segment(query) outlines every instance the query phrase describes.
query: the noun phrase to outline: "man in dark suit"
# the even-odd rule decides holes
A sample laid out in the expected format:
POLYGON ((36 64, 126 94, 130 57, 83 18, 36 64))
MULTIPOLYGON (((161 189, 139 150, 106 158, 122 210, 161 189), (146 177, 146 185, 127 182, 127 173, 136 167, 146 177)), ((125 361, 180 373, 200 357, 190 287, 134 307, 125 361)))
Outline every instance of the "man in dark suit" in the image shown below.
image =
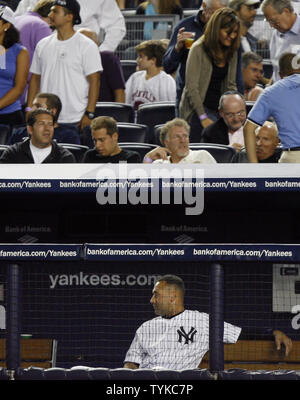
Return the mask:
POLYGON ((221 97, 219 103, 219 112, 220 118, 215 122, 203 130, 201 138, 201 143, 214 143, 218 144, 231 145, 238 151, 244 147, 243 129, 243 125, 246 119, 246 104, 242 95, 236 91, 230 91, 224 93, 221 97))

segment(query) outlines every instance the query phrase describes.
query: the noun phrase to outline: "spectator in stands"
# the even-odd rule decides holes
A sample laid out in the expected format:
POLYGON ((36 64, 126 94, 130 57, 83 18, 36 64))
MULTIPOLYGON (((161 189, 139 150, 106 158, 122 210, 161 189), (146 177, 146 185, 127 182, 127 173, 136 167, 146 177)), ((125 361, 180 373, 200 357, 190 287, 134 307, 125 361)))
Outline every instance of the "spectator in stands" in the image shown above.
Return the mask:
POLYGON ((250 29, 253 24, 256 14, 257 10, 260 6, 260 0, 230 0, 228 6, 234 10, 237 14, 240 20, 241 24, 241 42, 242 52, 247 52, 251 51, 256 52, 257 48, 257 43, 258 39, 253 36, 248 30, 250 29))
POLYGON ((272 115, 278 128, 278 134, 283 150, 279 162, 290 163, 300 163, 300 134, 299 130, 300 112, 299 102, 300 96, 300 69, 299 56, 294 53, 284 53, 279 60, 279 73, 282 79, 264 90, 264 91, 258 99, 248 115, 244 130, 245 143, 249 162, 257 163, 255 130, 257 126, 262 126, 272 115))
POLYGON ((244 85, 244 96, 246 101, 256 101, 258 97, 263 91, 262 82, 263 84, 263 66, 262 62, 263 60, 261 56, 255 53, 251 52, 247 52, 242 55, 242 70, 244 85))
POLYGON ((275 29, 271 37, 269 46, 270 48, 270 56, 273 67, 273 74, 272 76, 273 82, 278 81, 280 77, 278 69, 278 62, 281 55, 286 52, 300 53, 300 17, 295 13, 291 0, 264 0, 261 7, 264 14, 271 27, 275 29))
POLYGON ((238 50, 240 46, 240 23, 238 18, 234 11, 228 8, 222 8, 214 12, 205 29, 204 35, 195 42, 190 50, 187 61, 186 72, 186 82, 180 103, 179 112, 180 116, 190 123, 191 127, 191 142, 200 142, 202 130, 218 119, 218 108, 220 96, 227 90, 237 90, 236 80, 238 61, 238 50))
POLYGON ((102 71, 102 67, 99 50, 93 41, 73 29, 75 24, 81 23, 80 12, 80 6, 76 0, 64 0, 66 3, 66 8, 60 5, 60 0, 56 0, 50 12, 49 16, 56 30, 53 34, 41 40, 38 44, 34 53, 31 68, 32 76, 30 82, 28 93, 28 107, 31 107, 33 100, 39 91, 53 93, 59 96, 62 102, 63 106, 59 119, 59 123, 66 123, 79 125, 81 129, 88 125, 94 117, 94 113, 96 104, 99 94, 100 71, 102 71))
POLYGON ((37 109, 29 113, 27 121, 27 127, 30 138, 26 139, 25 141, 14 144, 4 151, 0 159, 0 163, 34 163, 38 164, 43 163, 75 163, 75 157, 70 152, 59 145, 53 140, 54 130, 54 115, 49 111, 45 109, 37 109))
MULTIPOLYGON (((54 116, 54 134, 53 139, 58 143, 65 143, 80 144, 80 138, 78 129, 76 127, 65 125, 59 125, 57 121, 62 108, 62 104, 58 96, 54 94, 48 93, 39 93, 34 100, 32 106, 32 110, 35 110, 39 108, 46 109, 52 112, 54 116)), ((14 129, 8 141, 9 145, 22 141, 28 136, 28 132, 26 126, 14 129)))
POLYGON ((174 78, 163 71, 162 62, 162 58, 165 51, 165 45, 159 40, 148 40, 136 46, 138 70, 130 76, 126 83, 126 103, 132 104, 135 110, 137 110, 139 105, 145 103, 164 101, 170 101, 175 102, 176 96, 176 84, 174 78))
MULTIPOLYGON (((119 57, 113 52, 109 51, 100 52, 103 70, 100 77, 100 90, 99 94, 98 101, 107 102, 116 102, 125 103, 125 81, 123 72, 119 57)), ((82 28, 78 31, 91 39, 99 46, 98 36, 97 36, 96 32, 86 28, 82 28)))
POLYGON ((8 6, 0 5, 0 43, 1 47, 0 64, 0 124, 10 125, 11 126, 24 123, 24 118, 20 98, 26 86, 29 68, 29 57, 28 50, 23 47, 19 42, 19 33, 15 26, 15 20, 13 11, 8 6))
MULTIPOLYGON (((277 146, 279 145, 278 131, 276 125, 270 121, 266 121, 263 126, 255 128, 256 142, 256 152, 257 158, 259 163, 277 163, 281 155, 281 148, 277 146)), ((241 151, 235 154, 232 160, 233 163, 248 163, 247 153, 244 148, 241 151)))
MULTIPOLYGON (((33 54, 37 44, 41 39, 48 36, 52 34, 52 30, 49 25, 50 21, 48 15, 53 4, 55 0, 40 0, 35 6, 32 11, 27 12, 21 16, 15 17, 15 27, 19 30, 20 36, 20 41, 23 46, 26 47, 29 52, 30 61, 30 65, 31 65, 33 54)), ((28 86, 31 76, 29 73, 28 77, 26 89, 23 93, 21 100, 23 106, 26 102, 26 98, 27 94, 28 86)))
POLYGON ((240 151, 244 146, 243 128, 246 118, 246 104, 242 95, 236 91, 230 91, 225 93, 220 97, 219 106, 219 112, 220 118, 212 124, 205 128, 202 133, 201 142, 204 143, 212 143, 230 145, 234 147, 236 151, 240 151))
POLYGON ((160 134, 160 141, 166 147, 158 147, 152 150, 145 155, 143 162, 147 163, 216 163, 216 160, 212 157, 210 153, 205 150, 189 150, 189 138, 190 126, 184 119, 176 118, 167 122, 162 128, 160 134))
MULTIPOLYGON (((198 368, 204 355, 209 349, 209 314, 195 310, 186 310, 184 304, 185 285, 183 281, 180 277, 173 275, 164 275, 158 279, 154 286, 150 302, 157 317, 151 320, 144 322, 138 329, 127 353, 125 357, 124 368, 129 368, 133 369, 142 368, 146 368, 150 369, 161 368, 180 370, 198 368)), ((240 327, 224 322, 224 334, 223 339, 224 343, 236 343, 242 331, 240 327)), ((278 350, 279 350, 282 343, 286 349, 286 355, 288 355, 292 347, 292 340, 281 331, 270 329, 278 350)))
POLYGON ((91 133, 95 148, 87 151, 83 157, 82 163, 117 163, 121 162, 134 163, 141 163, 140 156, 137 152, 121 149, 118 143, 118 131, 117 122, 114 118, 106 116, 101 116, 94 119, 91 124, 91 133))
POLYGON ((188 17, 180 21, 176 26, 171 36, 169 44, 163 58, 163 66, 166 73, 172 74, 176 71, 176 86, 177 90, 176 101, 176 109, 178 115, 178 109, 185 83, 185 79, 186 63, 189 51, 185 45, 186 39, 193 37, 195 41, 203 34, 206 24, 213 13, 217 10, 224 7, 228 4, 228 0, 205 0, 202 4, 202 8, 198 11, 197 15, 188 17))
MULTIPOLYGON (((137 16, 142 14, 152 16, 150 15, 165 14, 179 14, 180 18, 182 17, 183 11, 179 0, 148 0, 143 2, 137 7, 136 12, 137 16)), ((168 27, 168 22, 160 22, 155 24, 149 20, 144 23, 144 37, 143 35, 144 40, 151 40, 153 36, 154 26, 156 30, 161 30, 167 33, 168 27)))
MULTIPOLYGON (((121 41, 125 35, 126 31, 125 20, 117 4, 114 0, 77 0, 81 7, 81 15, 82 23, 78 26, 83 28, 85 27, 96 31, 99 36, 100 30, 103 29, 105 34, 105 38, 100 47, 100 51, 115 51, 121 41)), ((27 11, 31 10, 38 0, 21 0, 15 12, 15 16, 24 14, 27 11)), ((60 0, 61 5, 65 6, 67 0, 60 0)))

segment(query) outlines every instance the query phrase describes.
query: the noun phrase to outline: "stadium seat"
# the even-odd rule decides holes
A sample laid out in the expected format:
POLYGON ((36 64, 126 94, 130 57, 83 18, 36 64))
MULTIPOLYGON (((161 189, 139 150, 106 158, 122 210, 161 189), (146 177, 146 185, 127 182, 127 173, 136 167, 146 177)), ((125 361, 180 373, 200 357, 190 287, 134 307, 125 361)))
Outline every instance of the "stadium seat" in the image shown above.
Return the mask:
POLYGON ((10 133, 11 133, 11 129, 9 125, 1 124, 0 125, 0 144, 6 144, 10 133))
POLYGON ((9 376, 6 369, 1 367, 0 368, 0 379, 1 381, 5 380, 9 380, 9 376))
POLYGON ((136 72, 137 64, 136 60, 120 60, 120 61, 122 68, 124 76, 125 81, 127 81, 130 76, 135 72, 136 72))
POLYGON ((66 370, 64 368, 60 368, 56 367, 54 368, 50 368, 45 370, 44 373, 44 379, 49 380, 66 380, 67 376, 66 374, 66 370))
POLYGON ((138 369, 134 370, 134 379, 137 380, 155 380, 157 379, 155 371, 150 369, 145 369, 141 368, 143 369, 138 369))
POLYGON ((160 140, 160 134, 161 128, 165 125, 163 124, 158 124, 160 125, 156 125, 154 126, 153 137, 153 141, 156 145, 160 146, 164 146, 163 145, 160 140))
POLYGON ((149 128, 149 137, 150 143, 154 143, 154 127, 157 125, 164 124, 168 121, 172 120, 175 116, 175 102, 155 102, 153 103, 149 103, 141 104, 137 111, 137 118, 136 122, 140 124, 146 124, 149 128))
POLYGON ((67 371, 66 375, 68 380, 90 380, 91 378, 89 374, 89 369, 91 368, 84 366, 75 366, 77 367, 73 367, 67 371))
POLYGON ((127 123, 123 122, 125 123, 118 123, 119 142, 126 142, 145 143, 149 143, 149 131, 147 126, 143 124, 133 123, 127 123))
POLYGON ((272 77, 273 71, 273 66, 271 60, 264 59, 262 65, 263 63, 263 67, 264 77, 270 79, 272 77))
POLYGON ((112 117, 118 122, 134 122, 134 110, 132 105, 128 104, 113 102, 97 102, 95 110, 95 115, 98 116, 108 116, 112 117))
POLYGON ((89 151, 89 147, 84 145, 71 144, 67 143, 59 143, 59 145, 70 151, 75 157, 76 158, 76 162, 80 163, 83 157, 83 156, 88 149, 89 151))
POLYGON ((157 147, 155 146, 157 145, 144 143, 138 143, 122 142, 118 144, 122 149, 135 151, 139 153, 141 157, 141 159, 142 161, 146 153, 157 147))
POLYGON ((209 152, 215 159, 218 163, 230 163, 233 157, 236 153, 236 151, 234 147, 227 145, 218 144, 204 143, 191 143, 190 145, 190 149, 193 150, 205 150, 209 152))
POLYGON ((255 103, 254 101, 246 101, 246 109, 247 115, 248 115, 255 103))

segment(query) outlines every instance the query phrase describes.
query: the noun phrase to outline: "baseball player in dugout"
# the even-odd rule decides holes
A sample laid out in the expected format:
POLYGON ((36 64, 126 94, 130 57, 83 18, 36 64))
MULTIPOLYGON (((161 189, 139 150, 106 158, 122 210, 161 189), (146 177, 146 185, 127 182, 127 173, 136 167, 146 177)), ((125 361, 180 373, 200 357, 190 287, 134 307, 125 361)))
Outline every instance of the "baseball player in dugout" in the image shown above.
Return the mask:
MULTIPOLYGON (((177 370, 197 368, 200 364, 203 357, 209 349, 209 314, 195 310, 186 310, 184 306, 184 295, 185 289, 183 280, 179 277, 174 275, 165 275, 158 280, 154 286, 150 302, 153 307, 155 312, 158 317, 145 322, 137 329, 135 336, 126 355, 124 363, 124 367, 134 369, 140 368, 157 369, 172 369, 177 370)), ((278 351, 282 343, 285 347, 285 352, 287 356, 292 348, 292 340, 282 332, 271 328, 269 332, 274 338, 278 351)), ((242 329, 224 321, 224 343, 236 343, 241 333, 242 329)))

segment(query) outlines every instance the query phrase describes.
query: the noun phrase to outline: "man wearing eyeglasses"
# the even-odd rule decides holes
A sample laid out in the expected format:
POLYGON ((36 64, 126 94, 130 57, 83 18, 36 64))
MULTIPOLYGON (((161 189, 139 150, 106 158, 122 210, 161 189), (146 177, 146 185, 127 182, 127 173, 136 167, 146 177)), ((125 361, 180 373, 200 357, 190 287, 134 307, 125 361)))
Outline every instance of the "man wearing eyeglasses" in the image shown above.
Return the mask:
POLYGON ((278 68, 278 62, 280 57, 283 53, 290 52, 298 54, 300 53, 300 17, 294 11, 293 5, 290 0, 264 0, 261 7, 266 19, 274 30, 271 37, 269 46, 270 48, 270 56, 273 67, 273 74, 272 78, 274 82, 280 79, 278 68))
POLYGON ((201 138, 201 143, 213 143, 233 146, 237 151, 244 147, 243 129, 243 125, 246 119, 246 104, 244 98, 239 92, 234 91, 230 91, 224 93, 221 97, 219 103, 219 112, 220 118, 215 122, 203 130, 201 138))

